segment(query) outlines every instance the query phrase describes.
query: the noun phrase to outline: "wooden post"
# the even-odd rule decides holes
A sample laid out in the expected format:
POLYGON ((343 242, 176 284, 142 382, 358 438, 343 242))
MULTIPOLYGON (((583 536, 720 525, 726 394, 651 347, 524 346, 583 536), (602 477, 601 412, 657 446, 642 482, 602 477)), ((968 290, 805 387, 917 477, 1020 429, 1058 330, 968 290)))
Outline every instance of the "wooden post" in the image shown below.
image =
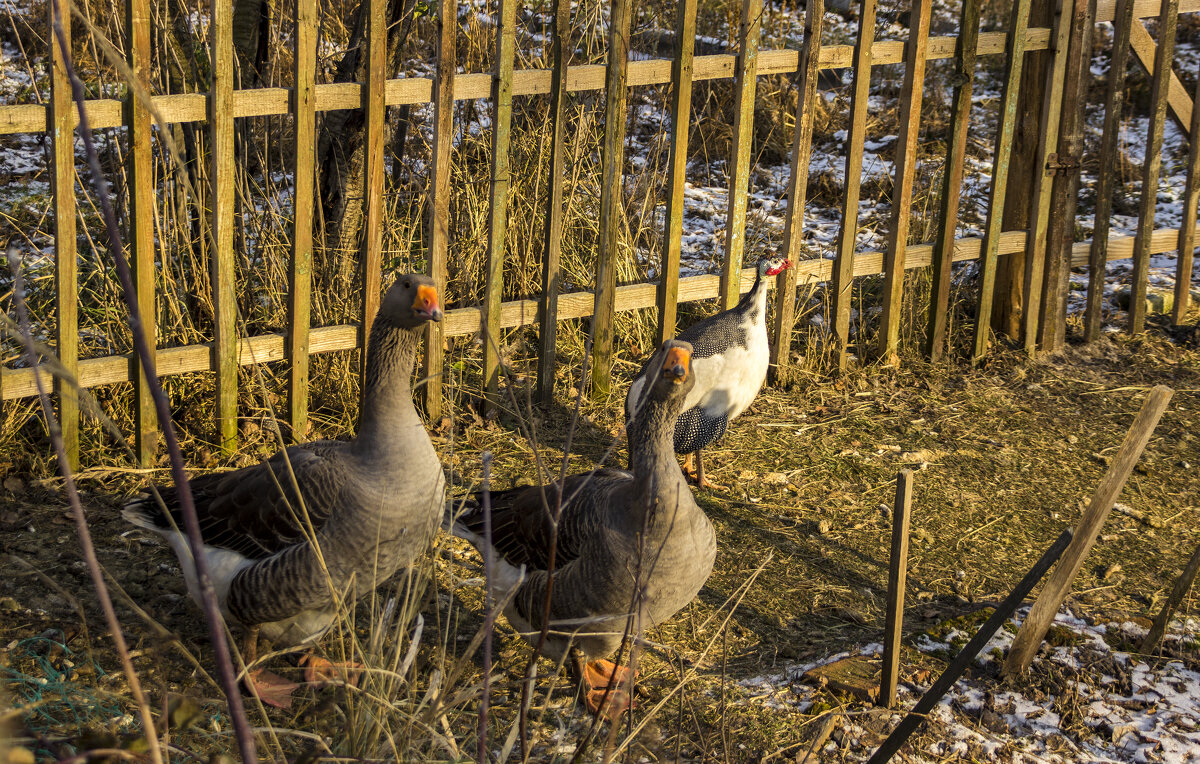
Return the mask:
POLYGON ((607 398, 610 390, 614 339, 616 276, 619 242, 618 234, 623 208, 624 147, 628 109, 627 98, 627 77, 632 0, 612 0, 609 34, 609 58, 606 69, 606 91, 604 137, 602 152, 602 180, 599 219, 599 244, 597 256, 592 340, 591 395, 597 400, 607 398))
POLYGON ((235 452, 237 439, 237 398, 238 368, 236 324, 236 302, 233 253, 236 176, 233 107, 234 73, 232 31, 232 8, 228 0, 213 0, 210 4, 210 36, 212 67, 212 82, 208 99, 211 155, 210 181, 211 225, 214 247, 211 253, 211 286, 214 312, 214 367, 216 371, 216 410, 218 447, 227 455, 235 452))
POLYGON ((554 400, 558 301, 561 284, 560 254, 563 225, 563 185, 565 168, 564 151, 566 125, 565 112, 567 94, 566 87, 566 75, 570 60, 571 25, 571 0, 554 0, 555 25, 552 37, 551 66, 552 70, 551 103, 552 128, 546 222, 543 243, 542 295, 539 305, 539 353, 537 379, 539 400, 548 404, 554 400))
POLYGON ((679 0, 676 19, 676 46, 672 66, 672 86, 669 183, 661 270, 656 299, 659 316, 657 341, 660 345, 676 335, 678 294, 681 254, 681 242, 690 119, 697 5, 697 0, 679 0))
MULTIPOLYGON (((1200 108, 1194 108, 1191 115, 1191 125, 1187 174, 1176 271, 1175 297, 1171 320, 1176 326, 1181 324, 1190 307, 1190 289, 1194 259, 1194 251, 1196 243, 1195 232, 1198 202, 1200 198, 1200 108)), ((1196 101, 1200 103, 1200 79, 1197 81, 1196 101)))
MULTIPOLYGON (((1196 134, 1190 129, 1193 122, 1193 102, 1174 70, 1168 69, 1168 113, 1186 137, 1196 134)), ((1157 45, 1140 20, 1131 27, 1130 43, 1138 61, 1149 75, 1153 74, 1157 45)))
POLYGON ((885 642, 878 704, 890 708, 896 706, 899 671, 899 661, 903 624, 912 494, 913 472, 905 468, 898 474, 893 516, 893 526, 888 583, 888 595, 885 626, 885 642))
POLYGON ((995 143, 991 190, 989 195, 987 219, 980 254, 980 283, 972 357, 973 362, 981 358, 987 349, 990 332, 990 322, 1003 215, 1003 203, 1007 187, 1017 113, 1018 94, 1026 42, 1026 34, 1031 0, 1016 0, 1012 8, 1006 43, 1007 70, 1001 99, 1000 122, 995 143))
POLYGON ((317 17, 316 0, 295 0, 295 85, 290 106, 295 124, 293 218, 293 237, 289 277, 287 351, 289 374, 287 383, 288 395, 288 417, 292 440, 296 443, 305 437, 308 427, 309 377, 309 345, 311 314, 311 269, 312 263, 316 133, 315 99, 317 40, 317 17))
POLYGON ((1130 30, 1134 20, 1134 0, 1117 0, 1112 57, 1109 67, 1102 138, 1099 154, 1100 162, 1096 188, 1096 205, 1093 234, 1089 260, 1089 279, 1084 323, 1085 329, 1084 339, 1089 342, 1098 338, 1101 331, 1101 314, 1104 296, 1108 243, 1114 192, 1119 186, 1119 140, 1125 100, 1125 80, 1129 48, 1130 30))
POLYGON ((884 764, 898 751, 938 702, 952 686, 999 629, 1004 624, 1050 567, 1064 551, 1072 537, 1072 531, 1068 528, 1058 537, 1005 600, 997 608, 975 635, 947 667, 941 675, 868 760, 868 764, 884 764))
POLYGON ((1141 194, 1133 257, 1133 273, 1128 318, 1128 329, 1131 334, 1139 334, 1144 330, 1148 277, 1150 240, 1153 232, 1159 177, 1161 168, 1163 137, 1169 90, 1168 74, 1173 56, 1178 12, 1178 0, 1162 0, 1159 28, 1159 39, 1152 78, 1151 108, 1142 173, 1141 194))
MULTIPOLYGON (((448 282, 447 257, 449 234, 450 167, 451 163, 454 101, 453 92, 456 65, 457 0, 439 0, 437 15, 438 40, 437 60, 432 89, 434 108, 432 153, 428 210, 428 272, 434 281, 443 305, 449 305, 445 291, 448 282)), ((436 423, 442 419, 442 391, 444 322, 428 322, 425 335, 422 369, 425 413, 430 421, 436 423)))
POLYGON ((901 94, 900 130, 896 148, 890 223, 885 251, 885 281, 879 352, 886 364, 898 364, 898 347, 905 276, 905 258, 909 235, 913 185, 917 162, 917 151, 924 83, 927 45, 929 36, 932 0, 914 0, 911 11, 909 38, 905 47, 905 70, 901 94))
MULTIPOLYGON (((823 30, 824 0, 808 0, 806 8, 804 41, 800 56, 799 86, 788 190, 788 205, 785 219, 783 239, 789 261, 795 264, 802 253, 804 211, 806 200, 816 102, 821 35, 823 30)), ((779 382, 785 379, 791 362, 790 353, 796 310, 796 288, 798 280, 798 268, 792 267, 777 275, 774 339, 771 349, 770 367, 773 380, 779 382)))
POLYGON ((1026 671, 1070 588, 1072 582, 1092 547, 1112 507, 1152 434, 1173 393, 1172 389, 1160 385, 1151 390, 1102 481, 1096 490, 1076 529, 1076 535, 1061 564, 1053 573, 1030 612, 1013 643, 1003 669, 1005 674, 1015 676, 1026 671))
MULTIPOLYGON (((1041 112, 1041 129, 1034 169, 1033 202, 1027 227, 1022 294, 1024 306, 1020 314, 1020 339, 1027 354, 1035 355, 1039 337, 1039 324, 1049 301, 1049 309, 1054 311, 1061 295, 1054 291, 1045 289, 1049 229, 1052 216, 1051 204, 1057 175, 1052 173, 1048 166, 1056 162, 1064 104, 1063 97, 1070 43, 1071 18, 1067 13, 1073 5, 1086 4, 1087 0, 1058 0, 1053 22, 1051 64, 1047 71, 1043 89, 1044 99, 1041 112)), ((1056 278, 1062 267, 1059 263, 1050 268, 1056 278)))
POLYGON ((739 28, 739 52, 735 78, 733 139, 727 175, 729 180, 728 203, 725 244, 725 258, 721 274, 719 303, 723 311, 735 306, 740 298, 741 276, 745 245, 745 229, 749 176, 753 161, 750 153, 753 141, 754 109, 757 84, 757 62, 761 32, 762 0, 743 0, 739 28))
POLYGON ((368 21, 366 46, 367 66, 367 79, 364 97, 365 121, 364 144, 365 148, 364 209, 360 255, 363 288, 361 325, 362 347, 360 370, 365 374, 369 335, 381 297, 384 214, 384 159, 387 148, 385 138, 387 59, 387 0, 367 0, 368 21))
MULTIPOLYGON (((1057 167, 1054 178, 1049 217, 1049 238, 1047 242, 1045 278, 1043 290, 1041 325, 1041 346, 1044 351, 1057 352, 1065 346, 1068 295, 1070 287, 1071 257, 1073 248, 1084 141, 1083 137, 1085 97, 1084 78, 1089 69, 1096 0, 1074 0, 1073 13, 1069 21, 1070 41, 1065 57, 1066 69, 1062 95, 1057 167)), ((1026 323, 1025 348, 1032 352, 1037 345, 1030 336, 1036 334, 1031 323, 1026 323)), ((1029 314, 1034 313, 1034 284, 1029 289, 1029 314)), ((1062 26, 1069 26, 1065 16, 1059 21, 1062 26)))
POLYGON ((873 45, 877 11, 877 0, 863 0, 854 55, 854 80, 845 174, 845 192, 843 198, 841 224, 831 283, 834 334, 839 371, 847 367, 847 351, 849 343, 853 276, 853 264, 859 221, 858 209, 861 192, 861 177, 867 117, 869 110, 869 93, 873 45))
MULTIPOLYGON (((55 335, 59 362, 73 381, 65 381, 56 375, 54 384, 59 403, 58 415, 66 454, 72 470, 78 469, 80 424, 77 383, 79 375, 78 304, 78 270, 76 238, 75 158, 74 145, 76 118, 65 58, 71 52, 62 50, 51 34, 51 93, 47 114, 51 145, 51 186, 54 214, 56 330, 55 335)), ((47 3, 48 29, 53 29, 54 4, 47 3)), ((70 38, 70 20, 69 12, 64 12, 63 26, 70 38)))
POLYGON ((1140 648, 1141 653, 1149 655, 1157 651, 1164 636, 1171 617, 1191 587, 1200 569, 1200 546, 1197 547, 1191 555, 1181 575, 1177 580, 1167 601, 1154 620, 1150 629, 1140 648))
POLYGON ((951 110, 950 137, 940 199, 939 225, 934 244, 931 294, 926 341, 926 354, 932 362, 940 361, 945 350, 949 311, 950 285, 962 182, 968 138, 980 24, 979 0, 964 0, 961 13, 960 28, 955 57, 955 86, 951 110))
POLYGON ((510 176, 509 152, 511 132, 512 100, 512 85, 515 49, 515 17, 517 0, 498 0, 499 21, 496 31, 495 75, 492 81, 492 97, 491 188, 489 202, 488 245, 485 267, 485 295, 482 307, 481 326, 483 337, 483 364, 487 412, 495 413, 498 405, 499 385, 500 314, 503 292, 503 269, 510 176))

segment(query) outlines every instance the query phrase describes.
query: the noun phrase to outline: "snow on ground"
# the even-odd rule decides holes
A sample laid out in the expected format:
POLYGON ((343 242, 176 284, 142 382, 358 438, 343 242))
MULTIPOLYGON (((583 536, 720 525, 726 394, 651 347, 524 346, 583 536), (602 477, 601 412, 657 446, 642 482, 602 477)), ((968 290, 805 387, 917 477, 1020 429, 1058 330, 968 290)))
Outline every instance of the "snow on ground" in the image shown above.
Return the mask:
MULTIPOLYGON (((926 724, 914 737, 921 746, 905 748, 910 762, 955 760, 1023 764, 1027 762, 1158 762, 1177 764, 1200 761, 1200 619, 1174 620, 1163 645, 1167 653, 1190 656, 1186 659, 1151 659, 1126 649, 1143 639, 1147 629, 1133 623, 1093 623, 1063 612, 1055 620, 1053 647, 1043 647, 1029 674, 1029 680, 1005 686, 998 677, 999 666, 1021 620, 1010 621, 989 643, 969 671, 938 704, 926 724)), ((750 696, 768 698, 762 704, 769 708, 808 711, 825 692, 800 679, 806 671, 848 656, 842 652, 815 663, 793 666, 776 674, 745 680, 740 683, 750 696)), ((865 761, 902 716, 896 712, 878 735, 867 731, 852 710, 822 750, 822 760, 865 761)), ((938 639, 924 633, 914 642, 918 650, 950 659, 972 635, 952 629, 938 639)), ((899 710, 909 709, 937 677, 934 673, 922 686, 901 685, 899 710)), ((876 655, 882 648, 872 643, 857 654, 876 655)))

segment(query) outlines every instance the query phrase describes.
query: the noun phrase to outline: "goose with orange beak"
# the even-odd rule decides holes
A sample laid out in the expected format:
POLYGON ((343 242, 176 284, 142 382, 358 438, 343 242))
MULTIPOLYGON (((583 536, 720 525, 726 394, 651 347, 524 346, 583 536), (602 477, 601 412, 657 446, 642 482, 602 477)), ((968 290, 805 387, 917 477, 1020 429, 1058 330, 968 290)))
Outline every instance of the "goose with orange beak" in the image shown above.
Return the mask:
MULTIPOLYGON (((651 377, 628 428, 632 454, 630 471, 608 468, 570 476, 559 483, 490 493, 491 552, 496 568, 490 584, 499 602, 511 594, 505 613, 511 624, 535 646, 543 630, 547 631, 542 654, 567 664, 581 687, 589 709, 615 720, 631 704, 633 672, 608 660, 624 645, 629 646, 647 629, 664 622, 692 601, 712 570, 717 548, 713 527, 694 499, 672 449, 675 424, 694 382, 691 344, 674 340, 664 343, 650 361, 651 377), (552 519, 561 496, 561 516, 556 524, 552 519)), ((481 494, 447 504, 447 527, 482 551, 487 550, 481 494)))

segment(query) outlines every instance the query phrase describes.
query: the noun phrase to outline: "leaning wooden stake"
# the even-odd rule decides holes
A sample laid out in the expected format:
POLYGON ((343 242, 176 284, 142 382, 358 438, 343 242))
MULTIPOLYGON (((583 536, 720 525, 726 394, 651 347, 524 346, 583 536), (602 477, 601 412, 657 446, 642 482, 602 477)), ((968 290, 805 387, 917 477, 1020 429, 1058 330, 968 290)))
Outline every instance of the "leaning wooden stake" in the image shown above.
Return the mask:
POLYGON ((1076 537, 1060 566, 1054 572, 1031 610, 1013 644, 1004 667, 1004 673, 1011 676, 1025 673, 1070 588, 1086 556, 1094 544, 1106 518, 1152 434, 1173 393, 1172 389, 1160 385, 1152 389, 1100 485, 1096 490, 1078 525, 1076 537))
POLYGON ((1140 653, 1151 654, 1157 651, 1171 617, 1194 582, 1200 569, 1200 546, 1197 546, 1188 561, 1183 572, 1178 579, 1166 603, 1154 621, 1147 635, 1140 648, 1140 653))
POLYGON ((1058 538, 1010 594, 996 609, 993 614, 900 723, 869 760, 867 764, 882 764, 890 759, 907 740, 937 703, 967 668, 996 632, 1008 619, 1045 573, 1063 552, 1072 538, 1072 530, 1066 529, 1058 538))
POLYGON ((907 569, 913 474, 911 470, 905 469, 898 474, 893 519, 893 527, 888 586, 885 641, 880 690, 877 704, 890 708, 896 705, 899 668, 900 642, 903 624, 905 587, 907 569))
MULTIPOLYGON (((1182 323, 1190 307, 1190 289, 1194 258, 1194 249, 1196 241, 1195 232, 1198 204, 1200 200, 1200 108, 1195 108, 1192 113, 1191 132, 1193 138, 1190 142, 1182 221, 1180 229, 1174 304, 1172 315, 1172 323, 1178 325, 1182 323)), ((1200 79, 1197 83, 1196 100, 1200 102, 1200 79)))

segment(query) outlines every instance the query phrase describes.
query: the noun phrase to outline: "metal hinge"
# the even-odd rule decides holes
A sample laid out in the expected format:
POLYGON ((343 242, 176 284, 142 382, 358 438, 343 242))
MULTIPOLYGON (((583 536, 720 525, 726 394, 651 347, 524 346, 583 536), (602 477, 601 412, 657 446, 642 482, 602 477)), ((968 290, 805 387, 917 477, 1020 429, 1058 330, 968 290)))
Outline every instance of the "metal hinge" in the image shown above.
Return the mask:
POLYGON ((1058 153, 1050 153, 1046 159, 1045 174, 1048 176, 1053 176, 1061 174, 1066 174, 1070 172, 1079 172, 1080 168, 1080 163, 1074 160, 1060 161, 1058 153))

